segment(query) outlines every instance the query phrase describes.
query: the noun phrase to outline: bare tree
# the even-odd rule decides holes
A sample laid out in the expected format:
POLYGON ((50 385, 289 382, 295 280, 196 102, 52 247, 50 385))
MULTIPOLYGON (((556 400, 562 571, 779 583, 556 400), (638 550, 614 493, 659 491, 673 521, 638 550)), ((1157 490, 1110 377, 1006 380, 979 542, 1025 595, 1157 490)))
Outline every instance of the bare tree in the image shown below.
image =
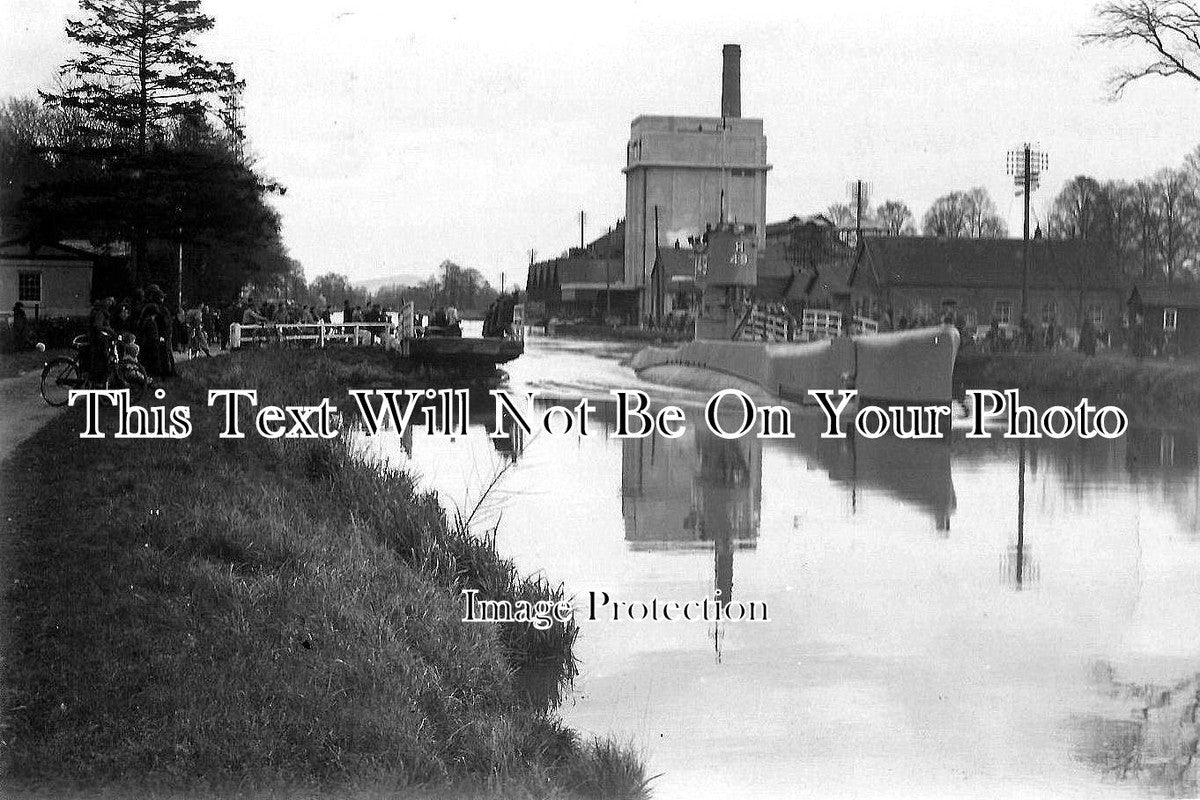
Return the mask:
POLYGON ((853 228, 855 225, 855 214, 853 209, 847 203, 836 203, 829 206, 825 214, 835 227, 840 228, 853 228))
POLYGON ((936 199, 922 220, 923 232, 927 235, 955 238, 997 238, 1005 236, 1007 232, 1006 226, 989 194, 983 187, 976 187, 966 192, 955 191, 936 199))
POLYGON ((923 232, 927 235, 945 237, 956 238, 965 236, 966 222, 964 207, 963 192, 955 191, 937 198, 931 205, 924 216, 922 223, 923 232))
POLYGON ((914 217, 910 209, 904 202, 895 200, 888 200, 878 206, 875 210, 874 215, 880 226, 893 236, 915 233, 914 217))
POLYGON ((1136 44, 1153 59, 1149 64, 1119 69, 1110 79, 1112 97, 1118 97, 1130 83, 1149 76, 1167 77, 1181 75, 1200 82, 1200 14, 1195 3, 1182 0, 1127 0, 1100 5, 1096 12, 1100 22, 1099 28, 1082 36, 1083 42, 1119 45, 1136 44))
POLYGON ((1156 255, 1156 245, 1159 227, 1158 211, 1156 201, 1156 188, 1152 182, 1144 180, 1138 180, 1131 189, 1131 199, 1133 219, 1133 226, 1140 255, 1140 272, 1143 279, 1151 279, 1158 270, 1158 261, 1156 255))
POLYGON ((984 187, 974 187, 963 195, 966 204, 965 209, 967 224, 967 235, 973 238, 1001 238, 1007 234, 1007 228, 1003 220, 998 213, 996 205, 984 187))
POLYGON ((1192 205, 1194 198, 1190 176, 1185 170, 1166 168, 1157 173, 1154 179, 1154 201, 1158 222, 1157 239, 1156 243, 1167 282, 1171 282, 1182 259, 1181 255, 1187 250, 1193 237, 1188 223, 1193 211, 1192 205))
POLYGON ((1103 217, 1100 224, 1100 239, 1106 249, 1112 253, 1115 265, 1122 274, 1129 274, 1131 264, 1131 248, 1136 247, 1138 230, 1137 226, 1136 193, 1135 188, 1122 181, 1106 181, 1099 187, 1104 199, 1101 211, 1103 217))
POLYGON ((1103 238, 1108 215, 1107 198, 1098 181, 1088 176, 1079 175, 1065 184, 1055 199, 1050 214, 1051 229, 1058 238, 1097 240, 1103 238))

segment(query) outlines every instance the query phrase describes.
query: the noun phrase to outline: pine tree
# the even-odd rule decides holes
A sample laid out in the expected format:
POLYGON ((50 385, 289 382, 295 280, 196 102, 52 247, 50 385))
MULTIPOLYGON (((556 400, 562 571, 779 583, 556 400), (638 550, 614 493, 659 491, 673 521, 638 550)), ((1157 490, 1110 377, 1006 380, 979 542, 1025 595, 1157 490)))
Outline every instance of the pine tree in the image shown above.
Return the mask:
POLYGON ((144 277, 153 214, 163 187, 154 185, 153 177, 156 148, 170 145, 171 135, 187 120, 215 116, 226 124, 228 138, 237 142, 243 135, 234 117, 221 113, 231 97, 236 99, 244 85, 236 76, 230 63, 210 61, 198 52, 195 37, 213 28, 214 19, 200 11, 201 0, 79 0, 85 18, 68 20, 65 33, 80 46, 80 54, 62 66, 63 89, 40 93, 49 106, 77 111, 106 144, 89 155, 107 160, 106 174, 126 187, 112 217, 125 217, 133 247, 132 278, 144 277))
POLYGON ((66 35, 81 46, 81 54, 61 67, 62 74, 73 79, 69 87, 57 93, 42 93, 43 98, 52 105, 81 110, 98 123, 111 125, 131 135, 134 154, 144 156, 155 136, 162 136, 166 123, 187 116, 213 112, 213 100, 238 94, 243 86, 228 62, 213 62, 198 54, 194 37, 213 28, 214 19, 200 11, 201 0, 81 0, 80 7, 92 16, 67 22, 66 35))

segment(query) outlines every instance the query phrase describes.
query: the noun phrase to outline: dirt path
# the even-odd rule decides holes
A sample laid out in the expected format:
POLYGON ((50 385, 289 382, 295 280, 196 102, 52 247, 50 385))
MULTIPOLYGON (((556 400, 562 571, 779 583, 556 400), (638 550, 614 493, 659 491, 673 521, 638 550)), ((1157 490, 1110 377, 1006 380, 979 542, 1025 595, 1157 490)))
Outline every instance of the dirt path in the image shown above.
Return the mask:
POLYGON ((19 445, 57 415, 63 412, 63 408, 52 408, 45 403, 40 394, 40 370, 33 370, 17 377, 0 379, 0 462, 6 461, 19 445))
MULTIPOLYGON (((54 408, 45 403, 40 393, 41 368, 26 371, 17 377, 0 379, 0 462, 6 461, 14 452, 19 445, 39 430, 57 415, 64 412, 65 408, 54 408)), ((176 362, 181 363, 189 360, 186 354, 176 353, 176 362)), ((227 351, 214 350, 214 356, 224 355, 227 351)))

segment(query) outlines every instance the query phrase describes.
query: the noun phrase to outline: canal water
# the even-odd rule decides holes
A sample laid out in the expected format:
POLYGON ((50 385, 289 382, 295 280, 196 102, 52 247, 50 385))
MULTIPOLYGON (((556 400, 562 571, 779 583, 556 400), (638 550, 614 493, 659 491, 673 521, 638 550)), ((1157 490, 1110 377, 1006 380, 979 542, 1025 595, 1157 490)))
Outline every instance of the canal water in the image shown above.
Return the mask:
POLYGON ((1122 439, 1018 443, 1001 440, 824 440, 816 411, 797 411, 795 440, 719 440, 700 425, 702 395, 644 384, 621 364, 629 345, 530 338, 525 356, 509 365, 510 388, 572 404, 588 396, 600 406, 593 435, 488 437, 485 411, 463 439, 382 433, 369 444, 396 466, 411 469, 452 508, 474 513, 478 529, 498 527, 498 547, 526 572, 543 571, 578 599, 580 677, 561 711, 570 726, 633 743, 647 759, 655 797, 1109 797, 1196 794, 1196 705, 1200 664, 1200 486, 1197 426, 1132 427, 1122 439), (628 602, 703 600, 720 591, 725 600, 766 604, 769 622, 588 620, 589 592, 628 602), (612 440, 612 388, 644 388, 657 401, 686 405, 690 424, 682 439, 612 440))

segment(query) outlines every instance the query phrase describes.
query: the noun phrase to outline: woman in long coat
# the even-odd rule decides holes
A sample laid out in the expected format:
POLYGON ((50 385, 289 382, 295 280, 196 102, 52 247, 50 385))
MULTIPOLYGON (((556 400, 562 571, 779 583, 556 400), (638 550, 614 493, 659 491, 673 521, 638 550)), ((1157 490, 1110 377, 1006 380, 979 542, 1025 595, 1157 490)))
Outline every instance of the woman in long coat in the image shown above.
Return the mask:
POLYGON ((139 322, 139 343, 143 345, 140 351, 139 356, 148 373, 155 377, 170 377, 175 375, 174 360, 172 349, 173 318, 163 304, 164 295, 156 285, 147 287, 146 296, 147 301, 142 309, 139 322))

